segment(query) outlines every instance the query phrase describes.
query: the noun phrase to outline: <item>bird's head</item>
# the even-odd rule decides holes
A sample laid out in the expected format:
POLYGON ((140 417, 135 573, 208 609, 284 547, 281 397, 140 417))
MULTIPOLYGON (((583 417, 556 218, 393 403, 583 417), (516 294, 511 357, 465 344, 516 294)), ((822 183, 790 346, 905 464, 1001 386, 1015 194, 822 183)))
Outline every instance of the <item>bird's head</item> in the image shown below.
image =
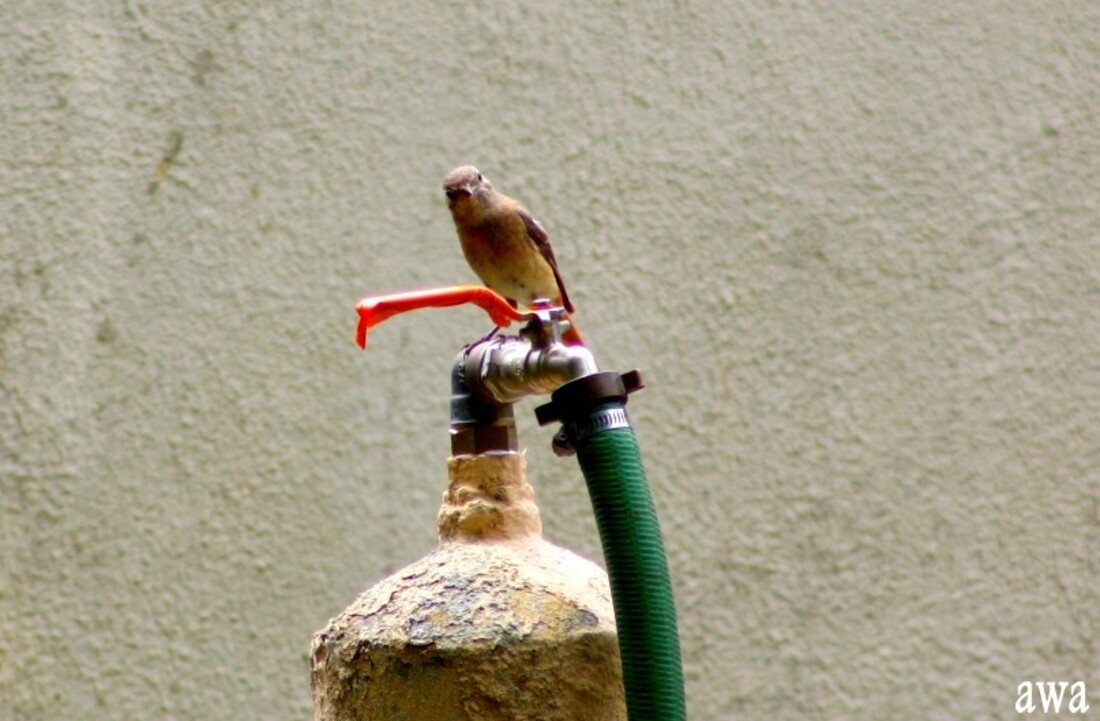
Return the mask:
POLYGON ((461 166, 451 171, 444 180, 443 189, 447 198, 448 205, 454 212, 471 206, 480 207, 485 207, 491 198, 493 191, 491 183, 473 166, 461 166))

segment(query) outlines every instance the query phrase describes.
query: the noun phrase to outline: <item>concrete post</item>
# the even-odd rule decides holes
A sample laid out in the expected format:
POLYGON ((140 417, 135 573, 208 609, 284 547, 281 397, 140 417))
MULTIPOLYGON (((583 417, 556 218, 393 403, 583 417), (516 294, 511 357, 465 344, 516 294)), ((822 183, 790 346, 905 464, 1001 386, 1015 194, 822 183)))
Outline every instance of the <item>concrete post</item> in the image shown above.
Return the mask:
POLYGON ((594 564, 543 540, 533 490, 524 478, 525 460, 520 453, 455 456, 448 460, 450 481, 439 516, 440 547, 369 589, 314 637, 311 658, 315 721, 426 721, 430 719, 533 720, 583 719, 594 721, 625 720, 621 673, 607 574, 594 564))

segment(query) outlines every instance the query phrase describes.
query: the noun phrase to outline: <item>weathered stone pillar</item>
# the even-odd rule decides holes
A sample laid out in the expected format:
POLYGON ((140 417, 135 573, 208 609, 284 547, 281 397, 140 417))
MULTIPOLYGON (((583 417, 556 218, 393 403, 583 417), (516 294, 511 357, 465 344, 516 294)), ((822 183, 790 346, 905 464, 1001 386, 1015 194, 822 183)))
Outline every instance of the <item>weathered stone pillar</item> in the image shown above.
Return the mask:
POLYGON ((312 649, 312 682, 316 721, 535 720, 624 720, 625 710, 614 620, 606 574, 596 565, 543 540, 533 490, 524 478, 525 461, 520 453, 457 456, 448 460, 450 480, 439 516, 439 548, 372 587, 314 637, 312 649))

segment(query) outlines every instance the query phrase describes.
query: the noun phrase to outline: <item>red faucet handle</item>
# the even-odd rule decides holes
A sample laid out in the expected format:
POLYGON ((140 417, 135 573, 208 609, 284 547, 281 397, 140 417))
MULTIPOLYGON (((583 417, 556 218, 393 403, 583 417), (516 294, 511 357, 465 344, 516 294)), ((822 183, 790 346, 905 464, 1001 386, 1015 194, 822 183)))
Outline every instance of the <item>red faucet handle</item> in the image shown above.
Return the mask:
POLYGON ((526 316, 515 309, 506 299, 484 286, 463 285, 364 298, 355 306, 359 316, 356 338, 357 345, 365 349, 369 329, 398 314, 422 308, 442 308, 470 303, 483 308, 498 327, 506 327, 514 321, 523 320, 526 316))

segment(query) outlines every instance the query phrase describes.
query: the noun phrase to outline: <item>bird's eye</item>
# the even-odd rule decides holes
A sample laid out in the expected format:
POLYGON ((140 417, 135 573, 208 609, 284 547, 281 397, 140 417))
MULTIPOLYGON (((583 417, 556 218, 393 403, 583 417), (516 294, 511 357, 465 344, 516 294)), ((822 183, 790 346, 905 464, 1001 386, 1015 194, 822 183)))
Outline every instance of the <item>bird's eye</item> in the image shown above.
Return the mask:
POLYGON ((451 189, 445 191, 447 198, 452 200, 456 198, 458 194, 457 190, 451 189))
POLYGON ((478 182, 482 182, 483 181, 483 177, 481 173, 479 172, 476 177, 478 182))

